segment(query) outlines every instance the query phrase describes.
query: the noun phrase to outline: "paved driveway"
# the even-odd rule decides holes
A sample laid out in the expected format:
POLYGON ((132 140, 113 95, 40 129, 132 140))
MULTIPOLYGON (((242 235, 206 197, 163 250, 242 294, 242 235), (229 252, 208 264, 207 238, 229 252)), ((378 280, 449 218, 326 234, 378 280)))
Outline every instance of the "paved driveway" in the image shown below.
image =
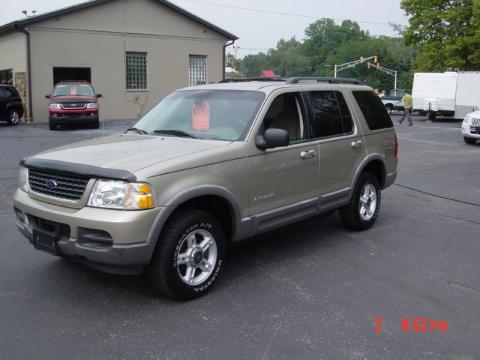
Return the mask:
MULTIPOLYGON (((228 269, 209 296, 190 302, 174 302, 157 297, 143 278, 108 275, 35 251, 15 229, 10 197, 16 186, 18 161, 23 157, 51 147, 102 134, 101 130, 48 131, 45 126, 0 127, 0 359, 396 359, 442 359, 471 360, 480 358, 480 263, 480 145, 470 146, 463 143, 457 123, 426 123, 417 119, 414 127, 398 126, 401 164, 397 184, 383 192, 381 215, 372 230, 359 233, 348 232, 342 228, 336 215, 312 219, 262 236, 231 249, 228 269), (416 317, 447 321, 448 329, 431 333, 405 332, 401 327, 402 319, 416 317), (375 331, 375 318, 382 318, 381 326, 375 331)), ((105 133, 124 130, 126 123, 108 124, 105 133)))

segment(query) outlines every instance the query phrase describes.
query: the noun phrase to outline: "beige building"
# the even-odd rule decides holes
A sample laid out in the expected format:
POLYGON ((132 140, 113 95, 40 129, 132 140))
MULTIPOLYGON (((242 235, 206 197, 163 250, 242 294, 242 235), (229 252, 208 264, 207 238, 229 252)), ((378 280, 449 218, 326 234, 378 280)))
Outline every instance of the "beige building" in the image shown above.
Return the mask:
POLYGON ((100 118, 105 119, 133 119, 155 104, 173 90, 186 86, 217 81, 224 77, 224 62, 225 46, 232 43, 237 37, 164 0, 96 0, 41 15, 13 22, 0 27, 0 82, 14 83, 24 97, 28 116, 39 122, 48 121, 48 103, 44 95, 50 94, 55 83, 62 80, 86 80, 91 82, 97 93, 104 95, 100 102, 100 118))

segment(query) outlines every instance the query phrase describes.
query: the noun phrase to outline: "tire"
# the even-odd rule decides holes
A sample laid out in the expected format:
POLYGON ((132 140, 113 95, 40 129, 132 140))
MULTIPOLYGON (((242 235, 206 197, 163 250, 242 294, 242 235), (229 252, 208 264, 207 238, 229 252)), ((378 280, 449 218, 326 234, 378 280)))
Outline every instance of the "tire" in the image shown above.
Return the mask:
POLYGON ((92 128, 95 129, 99 129, 100 128, 100 124, 98 120, 97 122, 92 125, 92 128))
POLYGON ((351 230, 360 231, 370 228, 375 222, 380 209, 381 199, 381 192, 379 182, 376 176, 369 172, 365 171, 360 176, 355 187, 351 200, 349 204, 340 209, 340 217, 344 226, 351 230), (368 195, 369 198, 366 203, 360 200, 361 198, 368 195))
POLYGON ((7 123, 12 126, 18 125, 20 121, 20 113, 17 111, 19 110, 10 110, 8 114, 7 123))
POLYGON ((465 143, 470 144, 474 144, 476 143, 476 139, 474 138, 464 137, 464 139, 465 143))
POLYGON ((158 241, 151 261, 147 269, 147 273, 153 288, 164 296, 185 300, 197 298, 209 291, 219 276, 224 266, 226 254, 225 233, 217 219, 205 211, 192 209, 179 213, 167 222, 158 241), (211 242, 205 251, 201 250, 200 245, 208 239, 209 237, 211 242))
POLYGON ((435 112, 431 112, 428 114, 428 118, 431 122, 432 121, 436 120, 436 114, 435 112))
POLYGON ((53 131, 57 129, 57 125, 52 123, 53 122, 49 122, 49 130, 52 130, 53 131))
POLYGON ((388 113, 391 114, 393 110, 393 105, 391 104, 386 104, 385 107, 388 113))

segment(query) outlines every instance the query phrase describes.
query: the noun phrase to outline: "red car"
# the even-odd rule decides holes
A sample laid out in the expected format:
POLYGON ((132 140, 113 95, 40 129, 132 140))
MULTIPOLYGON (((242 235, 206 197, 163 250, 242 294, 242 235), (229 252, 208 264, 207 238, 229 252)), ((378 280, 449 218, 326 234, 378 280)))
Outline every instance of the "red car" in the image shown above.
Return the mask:
POLYGON ((49 99, 49 126, 50 130, 54 130, 64 125, 84 125, 98 129, 99 127, 99 105, 97 99, 101 97, 101 94, 96 94, 91 84, 83 81, 63 81, 56 84, 52 95, 45 96, 49 99))

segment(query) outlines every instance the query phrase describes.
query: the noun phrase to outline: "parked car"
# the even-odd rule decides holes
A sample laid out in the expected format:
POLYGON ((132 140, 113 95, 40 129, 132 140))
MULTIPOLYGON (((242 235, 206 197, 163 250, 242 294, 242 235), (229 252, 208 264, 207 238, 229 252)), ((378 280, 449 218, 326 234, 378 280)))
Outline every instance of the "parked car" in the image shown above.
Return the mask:
POLYGON ((398 142, 390 116, 373 90, 355 80, 320 78, 313 84, 311 78, 293 78, 286 80, 239 81, 197 86, 176 91, 164 99, 125 133, 90 140, 41 153, 21 161, 19 188, 13 196, 17 227, 37 249, 72 259, 105 271, 124 274, 141 274, 145 269, 154 288, 163 294, 184 299, 197 297, 209 290, 224 269, 228 244, 308 217, 338 209, 344 226, 353 230, 365 230, 373 225, 380 211, 381 191, 393 183, 397 173, 398 142))
POLYGON ((18 125, 22 116, 24 112, 24 109, 21 98, 18 92, 14 86, 6 85, 0 85, 0 121, 6 121, 10 125, 18 125))
POLYGON ((477 110, 466 115, 463 121, 462 126, 462 133, 464 140, 468 144, 475 144, 477 140, 480 140, 480 110, 477 110))
POLYGON ((102 94, 96 94, 91 84, 83 81, 64 81, 56 84, 53 91, 52 95, 45 95, 49 100, 49 126, 50 130, 55 130, 60 127, 66 125, 82 125, 94 128, 99 128, 99 108, 98 99, 102 94))
POLYGON ((380 98, 385 107, 390 114, 393 110, 404 110, 404 106, 402 100, 402 99, 405 94, 405 90, 401 89, 394 89, 390 91, 388 95, 382 96, 380 98))

